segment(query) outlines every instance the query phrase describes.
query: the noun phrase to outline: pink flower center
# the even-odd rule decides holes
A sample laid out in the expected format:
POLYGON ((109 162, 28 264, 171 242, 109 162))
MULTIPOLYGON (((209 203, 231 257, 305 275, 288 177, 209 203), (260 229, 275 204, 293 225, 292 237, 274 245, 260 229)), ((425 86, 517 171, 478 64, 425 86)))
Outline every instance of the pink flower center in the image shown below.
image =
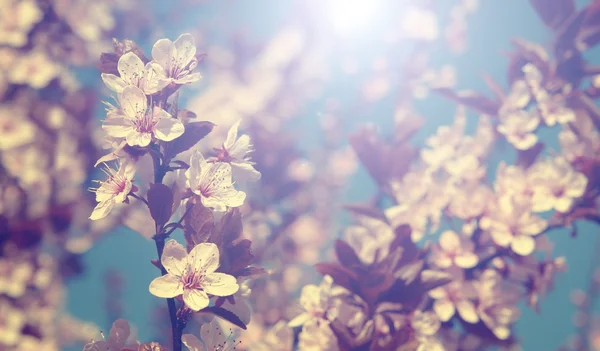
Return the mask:
POLYGON ((200 272, 192 270, 188 267, 186 274, 183 275, 182 279, 183 287, 189 289, 202 290, 201 285, 202 279, 204 275, 200 272))
POLYGON ((146 114, 143 118, 139 119, 136 119, 134 122, 135 128, 138 132, 143 133, 151 133, 154 129, 156 122, 151 114, 146 114))

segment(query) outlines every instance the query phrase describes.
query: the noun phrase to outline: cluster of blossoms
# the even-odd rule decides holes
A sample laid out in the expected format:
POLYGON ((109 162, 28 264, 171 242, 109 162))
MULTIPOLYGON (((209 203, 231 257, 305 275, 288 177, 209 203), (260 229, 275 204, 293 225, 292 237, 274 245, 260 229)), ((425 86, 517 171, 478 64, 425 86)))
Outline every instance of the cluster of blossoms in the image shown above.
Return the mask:
MULTIPOLYGON (((239 122, 232 125, 222 146, 213 149, 214 155, 206 158, 199 142, 216 126, 210 122, 196 120, 190 111, 178 109, 179 87, 198 81, 202 77, 195 71, 198 61, 194 40, 191 34, 183 34, 173 42, 167 39, 157 40, 152 49, 152 59, 148 59, 134 42, 128 41, 126 50, 119 50, 102 56, 102 78, 108 88, 118 94, 117 106, 107 104, 107 115, 102 125, 110 152, 98 160, 97 164, 102 163, 107 177, 93 189, 97 203, 90 216, 91 220, 100 220, 117 214, 125 209, 132 199, 146 208, 139 221, 147 223, 151 217, 153 233, 147 234, 155 241, 159 257, 155 264, 163 274, 150 283, 149 290, 154 296, 167 299, 172 332, 173 350, 181 350, 183 344, 196 351, 199 340, 192 334, 181 334, 194 315, 216 315, 243 328, 249 323, 250 315, 239 310, 245 306, 244 299, 249 293, 245 280, 267 272, 252 265, 254 261, 250 240, 241 238, 243 227, 239 207, 245 203, 246 192, 240 188, 260 179, 261 175, 254 167, 249 154, 254 150, 249 135, 239 135, 239 122), (183 229, 186 242, 185 246, 168 237, 177 229, 183 229), (111 167, 107 163, 115 163, 117 167, 111 167)), ((84 349, 95 350, 147 349, 164 350, 160 344, 152 343, 128 345, 129 325, 124 320, 117 320, 108 339, 90 342, 84 349)), ((210 343, 202 331, 203 343, 210 343)))
POLYGON ((72 343, 89 339, 91 329, 62 312, 66 279, 78 273, 78 254, 82 250, 70 238, 72 232, 101 233, 109 226, 101 227, 87 221, 87 212, 91 205, 83 187, 97 152, 90 140, 91 127, 94 114, 94 92, 81 88, 72 71, 89 69, 101 48, 111 45, 107 37, 114 27, 114 16, 124 1, 58 0, 54 1, 20 0, 0 1, 0 311, 0 350, 60 350, 72 343))
MULTIPOLYGON (((558 46, 553 61, 541 46, 516 40, 517 51, 511 55, 508 92, 501 91, 499 83, 488 81, 498 100, 492 100, 473 92, 456 92, 443 88, 436 91, 462 105, 453 125, 440 127, 419 152, 409 144, 406 137, 416 128, 410 119, 401 120, 398 127, 412 130, 395 136, 393 141, 385 141, 372 129, 366 128, 352 137, 351 142, 362 163, 377 182, 383 195, 395 203, 391 206, 349 206, 356 223, 346 230, 345 239, 336 241, 335 248, 338 263, 318 263, 317 270, 325 276, 320 286, 308 285, 302 291, 300 303, 305 311, 288 323, 290 327, 300 326, 297 348, 303 350, 478 350, 494 347, 513 349, 520 344, 511 327, 520 317, 519 304, 524 301, 536 311, 541 300, 553 286, 555 275, 566 268, 565 258, 552 256, 552 245, 545 233, 553 229, 571 227, 576 234, 575 221, 585 220, 600 223, 598 211, 598 145, 596 141, 600 113, 594 101, 597 90, 593 82, 588 88, 582 87, 585 76, 590 74, 580 53, 598 41, 583 29, 566 33, 556 28, 571 25, 575 17, 591 26, 595 8, 584 8, 570 18, 568 13, 559 15, 533 1, 544 22, 556 31, 558 46), (547 154, 537 132, 543 126, 558 129, 561 151, 547 154), (516 163, 494 161, 490 156, 493 147, 502 142, 512 145, 517 155, 516 163), (482 112, 478 127, 472 135, 464 134, 466 118, 464 106, 482 112), (440 234, 437 242, 431 242, 432 234, 440 234), (496 169, 495 174, 487 173, 491 165, 496 169), (389 165, 390 156, 398 163, 389 165)), ((592 333, 585 333, 586 341, 573 349, 590 349, 595 343, 592 333)), ((590 303, 579 301, 583 309, 590 303)))

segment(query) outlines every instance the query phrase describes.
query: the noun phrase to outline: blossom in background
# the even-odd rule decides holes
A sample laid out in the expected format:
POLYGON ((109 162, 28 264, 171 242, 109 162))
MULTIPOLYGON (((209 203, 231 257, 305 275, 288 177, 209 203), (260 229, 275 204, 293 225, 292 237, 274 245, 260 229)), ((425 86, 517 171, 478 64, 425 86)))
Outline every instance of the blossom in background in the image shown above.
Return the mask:
POLYGON ((526 111, 521 110, 501 117, 501 122, 497 128, 498 132, 504 135, 510 144, 511 143, 517 150, 528 150, 536 144, 538 139, 535 133, 535 131, 539 124, 540 120, 538 114, 534 112, 526 111))
POLYGON ((528 211, 527 207, 521 204, 513 203, 512 206, 500 206, 497 204, 491 208, 488 212, 480 221, 480 228, 490 233, 493 241, 498 245, 502 247, 510 247, 512 251, 522 256, 526 256, 532 253, 535 248, 535 241, 534 237, 542 232, 547 226, 547 222, 543 219, 535 215, 528 211))
POLYGON ((223 273, 215 272, 219 266, 219 251, 217 245, 210 243, 202 243, 194 247, 188 255, 182 245, 173 240, 169 240, 166 244, 160 261, 168 273, 153 280, 150 285, 149 290, 153 295, 163 298, 172 298, 183 294, 183 300, 188 307, 195 311, 199 311, 209 305, 209 295, 222 296, 227 296, 235 294, 240 289, 234 276, 223 273))
POLYGON ((503 280, 495 270, 487 269, 482 274, 475 286, 478 292, 478 302, 477 311, 480 318, 489 329, 493 332, 495 336, 501 340, 506 340, 510 335, 510 325, 516 321, 519 317, 520 313, 519 309, 514 305, 518 301, 520 292, 514 289, 507 289, 502 286, 503 280))
POLYGON ((150 62, 145 65, 139 57, 133 52, 128 52, 119 58, 117 68, 119 76, 113 74, 101 73, 102 79, 108 88, 118 93, 122 93, 125 88, 130 85, 138 87, 147 95, 151 95, 160 91, 168 85, 170 81, 159 74, 162 69, 156 62, 150 62))
POLYGON ((25 84, 30 86, 35 89, 40 89, 46 87, 55 78, 60 75, 60 67, 44 52, 40 50, 34 50, 21 58, 10 71, 8 77, 10 82, 17 84, 25 84))
POLYGON ((182 85, 192 83, 198 81, 201 77, 200 73, 191 73, 197 64, 197 60, 195 56, 196 52, 196 48, 194 43, 194 39, 190 33, 183 34, 174 42, 168 39, 161 39, 156 42, 152 49, 152 55, 153 59, 162 69, 159 73, 173 83, 182 85))
POLYGON ((2 2, 2 6, 0 6, 0 44, 5 44, 16 47, 24 46, 27 43, 29 31, 33 28, 35 24, 41 20, 43 15, 35 0, 7 0, 2 2))
POLYGON ((184 126, 182 122, 172 116, 160 107, 154 107, 148 112, 147 98, 142 90, 134 86, 126 86, 118 97, 122 109, 110 111, 102 126, 108 135, 112 137, 122 138, 126 138, 128 144, 132 146, 137 146, 144 147, 149 145, 154 138, 164 141, 171 141, 182 135, 184 131, 184 126))
POLYGON ((435 313, 429 311, 423 312, 418 310, 413 313, 410 319, 411 328, 415 331, 415 337, 419 344, 419 346, 416 351, 444 351, 444 348, 435 337, 441 326, 440 320, 435 313))
POLYGON ((133 183, 133 177, 135 174, 135 164, 128 162, 122 162, 118 170, 115 170, 107 166, 103 170, 108 177, 105 181, 95 181, 101 185, 97 188, 91 190, 96 193, 96 197, 97 204, 89 218, 93 220, 98 220, 107 216, 117 203, 125 203, 130 192, 135 191, 133 183))
POLYGON ((228 163, 231 165, 233 177, 237 182, 256 181, 260 179, 261 175, 254 167, 254 162, 251 162, 248 154, 252 152, 253 150, 250 138, 248 135, 242 135, 238 137, 238 130, 240 122, 239 120, 229 129, 226 141, 220 149, 215 149, 218 154, 216 157, 209 159, 209 162, 223 162, 228 163))
POLYGON ((329 323, 337 317, 338 313, 338 303, 334 296, 333 279, 330 275, 326 275, 319 286, 312 284, 307 285, 303 287, 299 302, 305 311, 290 321, 287 326, 293 327, 321 322, 329 323))
POLYGON ((441 268, 448 268, 454 265, 461 268, 471 268, 478 264, 479 259, 477 255, 473 252, 474 248, 474 244, 472 241, 462 238, 455 232, 451 230, 447 230, 442 233, 439 240, 439 244, 434 246, 432 250, 431 262, 441 268))
POLYGON ((395 239, 394 230, 384 221, 365 216, 357 218, 359 225, 349 226, 345 231, 345 237, 349 245, 355 250, 361 261, 367 264, 375 263, 376 257, 380 260, 387 257, 390 243, 395 239))
POLYGON ((338 341, 336 336, 327 323, 319 322, 306 324, 298 336, 298 351, 338 351, 339 349, 338 341))
POLYGON ((258 342, 252 343, 249 348, 250 351, 293 351, 294 335, 292 330, 284 321, 280 320, 263 334, 258 342))
POLYGON ((218 321, 215 317, 210 323, 203 323, 200 329, 201 342, 195 335, 187 334, 182 335, 182 343, 191 351, 235 350, 241 343, 241 341, 235 339, 233 331, 230 329, 228 333, 224 332, 220 326, 218 321))
POLYGON ((34 140, 36 128, 34 124, 30 122, 20 109, 5 107, 0 107, 0 151, 3 151, 21 146, 29 143, 34 140))
POLYGON ((571 165, 565 158, 558 157, 556 158, 536 163, 531 169, 532 177, 535 180, 533 188, 532 210, 536 212, 542 212, 554 209, 559 212, 565 213, 569 211, 576 199, 582 196, 585 192, 588 180, 585 175, 574 170, 571 165))
POLYGON ((469 323, 477 323, 479 320, 473 299, 477 298, 477 292, 471 282, 456 280, 444 286, 429 291, 429 297, 435 299, 433 309, 441 321, 446 322, 450 320, 456 313, 464 320, 469 323))
POLYGON ((208 162, 198 150, 192 154, 190 161, 190 166, 185 174, 187 179, 188 186, 191 188, 192 192, 199 196, 203 205, 220 212, 224 211, 229 207, 238 207, 242 205, 246 197, 245 193, 234 188, 232 180, 232 168, 230 164, 221 162, 213 163, 208 162))
POLYGON ((118 319, 113 323, 107 340, 93 341, 84 346, 83 351, 120 351, 123 349, 134 350, 138 350, 139 344, 138 342, 127 342, 131 335, 131 329, 129 323, 123 319, 118 319))

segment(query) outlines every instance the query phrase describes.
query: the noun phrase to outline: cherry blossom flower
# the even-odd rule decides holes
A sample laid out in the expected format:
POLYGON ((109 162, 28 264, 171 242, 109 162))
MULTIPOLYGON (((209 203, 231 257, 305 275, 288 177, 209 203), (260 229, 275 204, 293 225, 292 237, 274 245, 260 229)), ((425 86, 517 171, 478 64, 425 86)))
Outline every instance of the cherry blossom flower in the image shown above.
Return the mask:
POLYGON ((113 324, 109 333, 108 339, 89 343, 84 346, 83 351, 120 351, 123 349, 137 350, 139 346, 139 342, 127 342, 131 334, 131 329, 129 323, 123 319, 118 319, 113 324))
POLYGON ((0 151, 3 151, 21 146, 29 143, 33 141, 35 137, 36 126, 28 120, 19 109, 4 107, 0 107, 0 151))
POLYGON ((497 126, 498 131, 505 136, 509 143, 511 143, 517 150, 525 150, 529 149, 535 145, 538 139, 534 133, 540 122, 538 114, 532 111, 530 112, 521 110, 517 112, 501 117, 501 123, 497 126))
POLYGON ((154 61, 159 64, 162 68, 161 74, 174 83, 180 85, 192 83, 198 81, 201 77, 200 73, 191 73, 197 64, 197 59, 195 58, 196 50, 194 39, 190 33, 183 34, 174 42, 168 39, 161 39, 156 42, 152 49, 152 56, 154 61))
POLYGON ((529 212, 526 205, 513 202, 512 206, 495 204, 480 221, 480 227, 489 232, 494 242, 501 247, 510 247, 512 251, 522 256, 526 256, 532 253, 535 248, 535 243, 534 236, 540 234, 547 226, 547 222, 543 219, 529 212))
POLYGON ((328 323, 318 322, 313 322, 305 325, 299 335, 298 346, 298 351, 338 351, 339 349, 338 341, 336 336, 330 328, 328 323))
POLYGON ((323 321, 328 323, 334 320, 338 314, 338 303, 334 296, 335 290, 333 286, 333 277, 326 275, 319 286, 312 284, 307 285, 303 287, 300 298, 300 303, 305 311, 293 319, 288 324, 288 326, 293 327, 311 323, 317 321, 323 321))
POLYGON ((489 269, 484 271, 476 285, 479 297, 479 303, 477 307, 477 311, 480 318, 484 323, 494 334, 499 340, 506 340, 510 335, 510 325, 519 318, 520 312, 515 303, 519 298, 519 292, 514 289, 507 289, 502 286, 502 279, 496 271, 489 269))
POLYGON ((15 346, 19 341, 22 335, 21 331, 28 319, 21 309, 12 307, 10 302, 3 298, 0 302, 0 345, 3 345, 7 347, 15 346))
POLYGON ((223 332, 216 318, 209 323, 202 324, 200 331, 201 341, 195 336, 191 334, 186 334, 182 335, 182 343, 191 351, 199 351, 228 350, 232 349, 235 350, 241 343, 241 341, 235 339, 233 331, 230 329, 229 333, 223 332))
POLYGON ((219 154, 215 157, 210 159, 209 162, 225 162, 230 164, 233 172, 233 177, 237 182, 256 181, 260 179, 261 175, 254 167, 254 162, 251 162, 248 154, 253 151, 251 141, 249 135, 242 135, 238 137, 238 130, 240 122, 239 120, 229 129, 227 138, 221 149, 215 149, 219 154))
POLYGON ((349 245, 355 250, 362 262, 369 264, 374 263, 377 254, 379 259, 384 259, 387 255, 389 250, 389 246, 395 237, 393 230, 386 222, 365 216, 358 216, 357 221, 359 225, 355 225, 348 227, 345 231, 345 236, 349 245))
POLYGON ((478 264, 479 259, 477 255, 473 252, 474 248, 474 244, 472 241, 462 238, 455 232, 451 230, 446 230, 440 235, 439 244, 434 246, 431 259, 434 264, 441 268, 448 268, 454 265, 461 268, 471 268, 478 264))
POLYGON ((150 285, 149 289, 152 294, 161 298, 171 298, 183 295, 183 300, 187 306, 193 310, 198 311, 208 306, 210 300, 209 295, 222 296, 227 296, 235 294, 239 288, 235 277, 224 273, 216 272, 219 266, 219 251, 217 245, 210 243, 202 243, 195 246, 188 255, 185 248, 174 240, 169 240, 166 244, 160 261, 168 273, 153 280, 150 285))
POLYGON ((111 110, 104 121, 103 128, 110 137, 126 138, 128 144, 132 146, 138 146, 143 147, 148 146, 155 139, 166 141, 171 141, 182 135, 184 131, 184 126, 182 122, 172 116, 160 107, 155 106, 148 111, 147 97, 142 90, 134 86, 126 86, 119 96, 121 110, 111 110))
POLYGON ((117 203, 124 203, 128 201, 128 196, 131 192, 137 190, 133 184, 133 177, 135 173, 135 165, 130 162, 122 162, 118 170, 114 170, 107 165, 103 170, 109 178, 104 181, 97 181, 100 185, 99 187, 91 190, 96 193, 96 198, 97 204, 89 218, 92 220, 98 220, 107 216, 117 203))
POLYGON ((567 160, 561 157, 536 163, 531 169, 532 177, 535 181, 534 190, 532 201, 532 210, 536 212, 544 212, 552 209, 564 213, 568 212, 576 199, 582 196, 585 192, 588 180, 585 175, 574 170, 567 160))
POLYGON ((26 84, 36 89, 40 89, 45 87, 55 78, 60 74, 60 67, 44 52, 40 50, 34 50, 19 60, 9 73, 9 81, 16 84, 26 84))
POLYGON ((288 327, 285 321, 280 320, 263 334, 258 342, 252 343, 249 348, 250 351, 293 351, 294 335, 292 329, 288 327))
POLYGON ((232 168, 230 164, 221 162, 213 163, 208 162, 198 150, 192 154, 190 161, 190 167, 185 173, 188 185, 194 193, 200 197, 202 203, 205 207, 214 208, 215 211, 221 212, 225 211, 228 207, 238 207, 242 205, 246 196, 244 192, 236 190, 233 185, 232 178, 232 168))
POLYGON ((8 0, 2 2, 2 6, 0 9, 0 44, 5 44, 16 47, 24 46, 27 42, 27 35, 34 25, 42 19, 43 15, 35 0, 8 0))
POLYGON ((102 73, 101 77, 108 88, 120 94, 126 87, 130 85, 138 87, 147 95, 151 95, 160 91, 168 85, 170 81, 161 76, 158 72, 162 72, 162 68, 155 62, 148 62, 145 66, 140 58, 133 52, 128 52, 119 58, 117 68, 120 75, 102 73))
POLYGON ((446 285, 429 291, 429 297, 435 299, 433 309, 441 321, 445 322, 450 320, 456 313, 464 320, 469 323, 477 323, 479 319, 473 300, 477 298, 477 292, 472 283, 461 280, 453 281, 446 285))

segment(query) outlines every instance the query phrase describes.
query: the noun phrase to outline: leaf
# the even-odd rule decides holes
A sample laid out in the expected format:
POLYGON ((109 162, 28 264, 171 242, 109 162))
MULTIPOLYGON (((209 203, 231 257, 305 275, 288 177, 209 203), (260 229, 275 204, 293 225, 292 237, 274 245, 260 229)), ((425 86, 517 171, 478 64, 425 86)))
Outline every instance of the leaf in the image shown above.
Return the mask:
POLYGON ((348 204, 343 207, 349 211, 356 215, 363 216, 371 218, 387 223, 387 219, 383 211, 377 207, 369 206, 362 204, 348 204))
POLYGON ((235 244, 230 244, 225 247, 223 258, 223 269, 226 269, 226 272, 237 277, 243 270, 253 263, 255 257, 251 249, 251 241, 247 239, 243 239, 235 244))
POLYGON ((223 319, 245 330, 247 329, 246 324, 234 313, 228 310, 221 307, 211 306, 201 310, 204 312, 210 312, 223 319))
POLYGON ((205 121, 200 122, 192 122, 185 125, 185 131, 181 136, 172 141, 165 144, 165 155, 166 159, 171 159, 180 153, 188 150, 198 143, 202 139, 211 132, 215 125, 211 122, 205 121))
POLYGON ((575 5, 574 0, 531 0, 529 1, 536 11, 538 15, 545 25, 554 30, 558 29, 575 11, 575 5))
POLYGON ((221 237, 222 242, 226 245, 234 241, 240 237, 243 231, 243 226, 240 212, 238 208, 231 208, 221 219, 219 228, 219 232, 221 237))
POLYGON ((148 206, 152 217, 157 224, 161 227, 169 220, 172 214, 173 200, 173 194, 170 188, 164 184, 158 183, 156 184, 151 184, 147 194, 148 206))
POLYGON ((194 207, 192 208, 184 220, 184 235, 187 245, 188 251, 198 244, 208 242, 214 229, 214 218, 211 210, 205 207, 200 203, 193 204, 187 204, 194 207))
POLYGON ((424 266, 424 260, 417 260, 417 261, 410 263, 399 268, 394 274, 394 278, 405 281, 406 286, 410 284, 418 278, 424 266))
POLYGON ((495 116, 500 106, 500 103, 489 98, 477 92, 469 90, 465 90, 456 92, 447 88, 438 88, 433 90, 444 97, 457 103, 473 109, 477 111, 488 115, 495 116))
POLYGON ((452 275, 446 272, 433 270, 422 270, 420 279, 421 281, 421 285, 425 292, 447 284, 452 281, 452 275))
POLYGON ((338 261, 344 266, 349 267, 362 265, 361 260, 350 245, 344 241, 339 239, 335 241, 335 250, 338 261))
POLYGON ((544 148, 545 144, 541 142, 539 142, 528 150, 519 150, 517 158, 516 165, 523 167, 525 169, 529 168, 536 160, 544 148))
POLYGON ((263 275, 266 275, 271 273, 272 272, 261 267, 251 267, 253 266, 244 268, 238 272, 238 276, 245 277, 255 277, 263 275))
POLYGON ((356 293, 358 293, 358 276, 354 272, 349 269, 338 264, 332 263, 319 263, 315 265, 317 271, 323 275, 330 275, 333 279, 336 284, 356 293))

